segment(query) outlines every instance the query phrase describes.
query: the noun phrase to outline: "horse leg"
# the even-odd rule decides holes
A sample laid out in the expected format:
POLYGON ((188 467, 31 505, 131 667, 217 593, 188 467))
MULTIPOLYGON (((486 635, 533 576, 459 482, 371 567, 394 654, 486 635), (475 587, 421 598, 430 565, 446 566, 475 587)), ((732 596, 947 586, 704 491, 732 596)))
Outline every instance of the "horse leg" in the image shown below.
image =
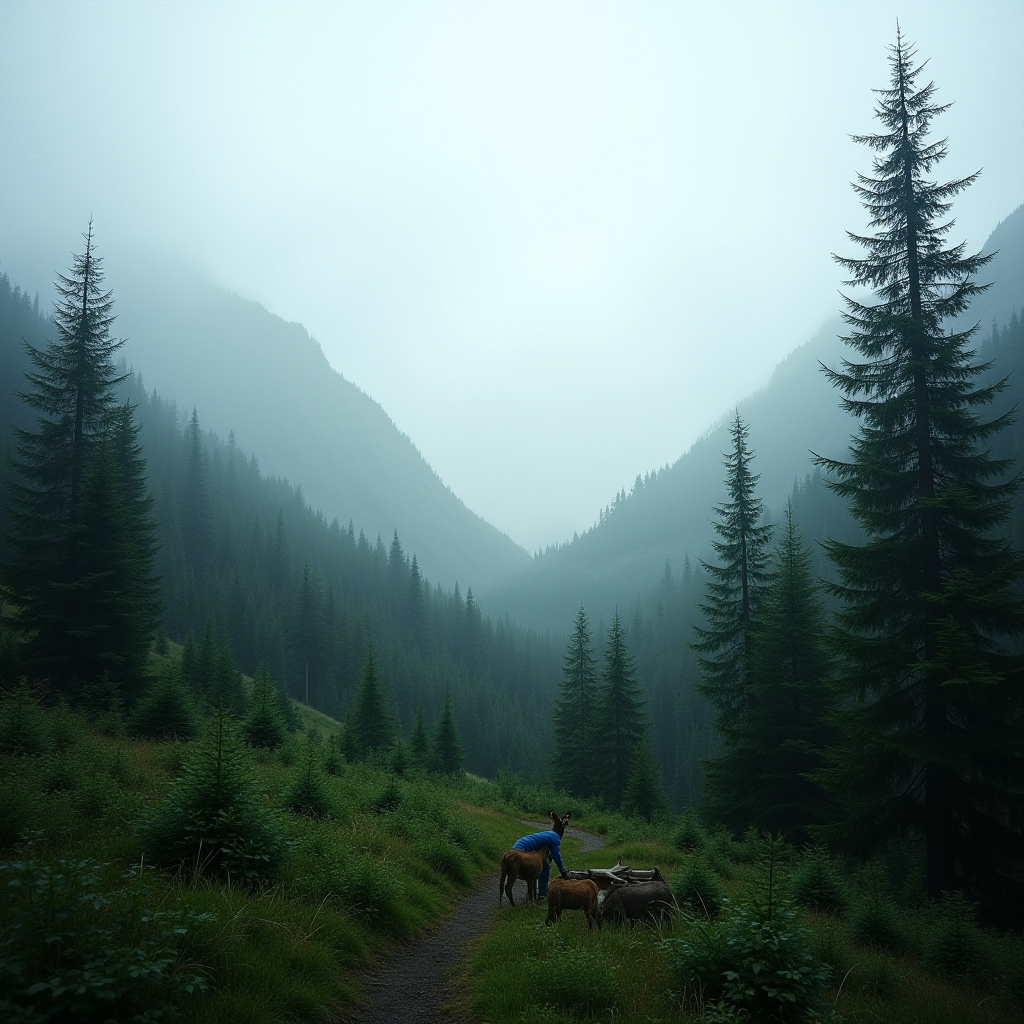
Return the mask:
POLYGON ((508 898, 510 905, 514 907, 515 903, 513 893, 513 888, 518 876, 518 872, 513 864, 509 869, 504 891, 508 898))

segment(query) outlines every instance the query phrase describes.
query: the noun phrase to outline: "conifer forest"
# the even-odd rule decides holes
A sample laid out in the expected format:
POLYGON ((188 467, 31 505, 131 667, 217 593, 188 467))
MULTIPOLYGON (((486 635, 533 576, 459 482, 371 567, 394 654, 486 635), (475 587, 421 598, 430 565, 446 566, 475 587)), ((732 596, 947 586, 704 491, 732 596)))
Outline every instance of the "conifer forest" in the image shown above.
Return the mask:
MULTIPOLYGON (((106 253, 104 210, 85 216, 73 256, 51 273, 53 303, 16 278, 17 259, 0 237, 0 891, 0 1018, 14 1022, 374 1020, 376 974, 452 919, 466 929, 452 953, 423 1021, 1024 1021, 1024 206, 1008 212, 989 238, 963 240, 955 215, 987 182, 944 129, 952 108, 941 75, 900 26, 872 65, 874 93, 861 95, 853 196, 832 263, 844 281, 833 319, 748 398, 738 388, 712 428, 661 469, 641 472, 570 539, 529 554, 456 497, 374 399, 339 374, 307 333, 234 294, 205 299, 178 351, 120 335, 122 304, 144 326, 126 263, 106 253), (589 916, 492 900, 503 851, 571 810, 560 853, 568 868, 655 867, 672 895, 663 919, 591 930, 589 916)), ((464 416, 467 451, 492 428, 464 416)), ((153 332, 181 330, 165 313, 152 314, 153 332)), ((579 423, 578 447, 595 447, 597 433, 579 423)), ((524 410, 555 399, 515 395, 524 410)))

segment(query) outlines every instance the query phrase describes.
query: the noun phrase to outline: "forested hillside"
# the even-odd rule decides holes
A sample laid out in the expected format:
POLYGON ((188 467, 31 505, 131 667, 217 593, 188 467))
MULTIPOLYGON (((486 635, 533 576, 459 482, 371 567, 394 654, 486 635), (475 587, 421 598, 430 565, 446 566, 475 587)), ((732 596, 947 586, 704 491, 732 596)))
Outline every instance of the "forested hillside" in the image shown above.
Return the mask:
MULTIPOLYGON (((654 591, 667 560, 677 574, 688 557, 692 563, 709 555, 711 508, 721 500, 722 454, 728 447, 727 424, 732 415, 724 410, 722 419, 671 466, 639 475, 601 510, 593 527, 566 544, 551 546, 512 579, 481 590, 481 599, 497 613, 507 612, 514 620, 541 628, 552 622, 567 622, 581 601, 596 615, 608 616, 616 604, 621 608, 654 591)), ((836 367, 847 354, 839 337, 845 330, 838 316, 779 364, 765 390, 738 401, 737 410, 750 427, 750 441, 761 478, 759 490, 771 518, 778 520, 795 487, 809 493, 794 500, 808 506, 808 522, 799 521, 815 542, 830 536, 846 537, 853 528, 842 502, 824 492, 813 479, 812 452, 840 459, 846 451, 856 422, 841 410, 837 395, 821 373, 821 365, 836 367)), ((1024 206, 1001 222, 981 249, 996 256, 978 278, 992 284, 956 322, 961 326, 981 323, 976 339, 981 360, 996 359, 994 374, 1013 372, 1012 390, 999 399, 999 408, 1011 407, 1021 393, 1020 352, 1009 343, 992 344, 992 330, 1008 327, 1012 316, 1024 313, 1024 206)), ((1021 435, 1019 426, 996 442, 1006 446, 1009 437, 1021 435)), ((824 561, 818 557, 815 567, 825 572, 824 561)))
POLYGON ((466 507, 437 476, 407 436, 400 432, 377 402, 331 367, 318 344, 300 324, 286 322, 259 305, 187 275, 171 278, 130 266, 117 288, 118 334, 127 337, 123 355, 148 384, 189 410, 196 405, 206 425, 225 438, 232 430, 242 451, 257 454, 265 473, 287 477, 328 520, 352 521, 370 537, 390 538, 396 529, 427 575, 450 590, 455 584, 476 589, 528 563, 526 551, 466 507))
MULTIPOLYGON (((524 772, 541 763, 550 746, 549 703, 558 663, 548 641, 505 620, 483 617, 470 591, 435 587, 421 572, 417 551, 406 552, 396 532, 385 542, 309 508, 301 489, 262 473, 255 457, 246 458, 230 436, 226 442, 201 429, 197 412, 190 418, 154 392, 146 393, 139 376, 130 376, 119 386, 119 398, 134 405, 156 516, 162 629, 172 640, 227 649, 238 666, 251 675, 264 658, 272 676, 298 698, 340 719, 346 716, 372 641, 388 700, 401 732, 408 737, 421 704, 428 725, 436 720, 447 688, 451 690, 469 769, 492 777, 504 765, 524 772)), ((0 423, 32 426, 31 410, 17 397, 28 364, 22 339, 40 349, 53 334, 53 322, 42 315, 37 302, 0 275, 0 363, 5 369, 0 396, 0 423)), ((16 666, 4 665, 4 677, 15 678, 16 666)), ((5 451, 11 455, 11 435, 5 430, 5 451)))

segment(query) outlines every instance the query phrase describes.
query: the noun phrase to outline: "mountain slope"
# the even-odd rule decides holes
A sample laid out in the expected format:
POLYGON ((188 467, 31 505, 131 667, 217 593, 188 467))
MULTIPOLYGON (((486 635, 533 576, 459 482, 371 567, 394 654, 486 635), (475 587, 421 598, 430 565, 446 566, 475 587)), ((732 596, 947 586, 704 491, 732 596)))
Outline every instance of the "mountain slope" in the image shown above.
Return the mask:
POLYGON ((379 534, 387 543, 396 528, 407 551, 417 554, 421 570, 436 584, 480 587, 529 563, 526 551, 466 507, 439 479, 406 435, 402 434, 379 405, 330 366, 320 347, 300 324, 286 322, 258 305, 201 281, 131 273, 119 280, 108 272, 118 311, 117 332, 128 337, 123 354, 151 387, 190 410, 195 405, 202 425, 226 437, 232 429, 242 450, 255 452, 263 470, 300 485, 308 502, 344 524, 350 520, 372 540, 379 534))
MULTIPOLYGON (((732 410, 673 465, 657 474, 649 483, 614 506, 608 518, 568 545, 545 552, 514 578, 482 592, 481 598, 492 613, 508 613, 515 621, 538 628, 568 629, 572 616, 583 602, 593 618, 608 617, 614 605, 624 610, 659 582, 668 559, 674 569, 711 554, 713 506, 723 500, 723 454, 729 445, 727 424, 734 414, 732 410)), ((778 519, 795 486, 815 471, 810 450, 835 458, 844 458, 856 422, 840 409, 839 398, 820 371, 821 364, 835 367, 849 353, 838 337, 845 330, 838 314, 814 338, 797 348, 778 366, 765 389, 738 402, 737 410, 750 427, 750 446, 755 450, 754 471, 761 475, 759 490, 774 521, 778 519)), ((962 325, 982 324, 976 340, 980 346, 993 324, 1006 325, 1013 311, 1024 308, 1024 207, 1020 207, 997 227, 983 247, 984 252, 999 251, 981 279, 995 283, 975 301, 962 325)), ((827 494, 820 501, 835 501, 827 494)))

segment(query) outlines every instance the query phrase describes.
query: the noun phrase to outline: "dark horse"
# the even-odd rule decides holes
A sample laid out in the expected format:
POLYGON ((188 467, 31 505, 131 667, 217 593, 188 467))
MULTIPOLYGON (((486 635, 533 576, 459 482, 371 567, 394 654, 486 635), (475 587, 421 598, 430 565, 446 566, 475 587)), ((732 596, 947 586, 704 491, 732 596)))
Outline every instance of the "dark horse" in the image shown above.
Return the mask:
MULTIPOLYGON (((501 862, 501 874, 499 884, 499 907, 501 903, 503 893, 507 896, 511 905, 515 905, 512 890, 517 878, 523 878, 527 885, 527 901, 536 902, 537 897, 536 892, 537 881, 543 870, 545 860, 551 855, 550 846, 542 845, 535 851, 508 850, 503 856, 501 862)), ((570 812, 560 817, 552 810, 548 813, 553 823, 553 829, 561 838, 570 819, 570 812)))

